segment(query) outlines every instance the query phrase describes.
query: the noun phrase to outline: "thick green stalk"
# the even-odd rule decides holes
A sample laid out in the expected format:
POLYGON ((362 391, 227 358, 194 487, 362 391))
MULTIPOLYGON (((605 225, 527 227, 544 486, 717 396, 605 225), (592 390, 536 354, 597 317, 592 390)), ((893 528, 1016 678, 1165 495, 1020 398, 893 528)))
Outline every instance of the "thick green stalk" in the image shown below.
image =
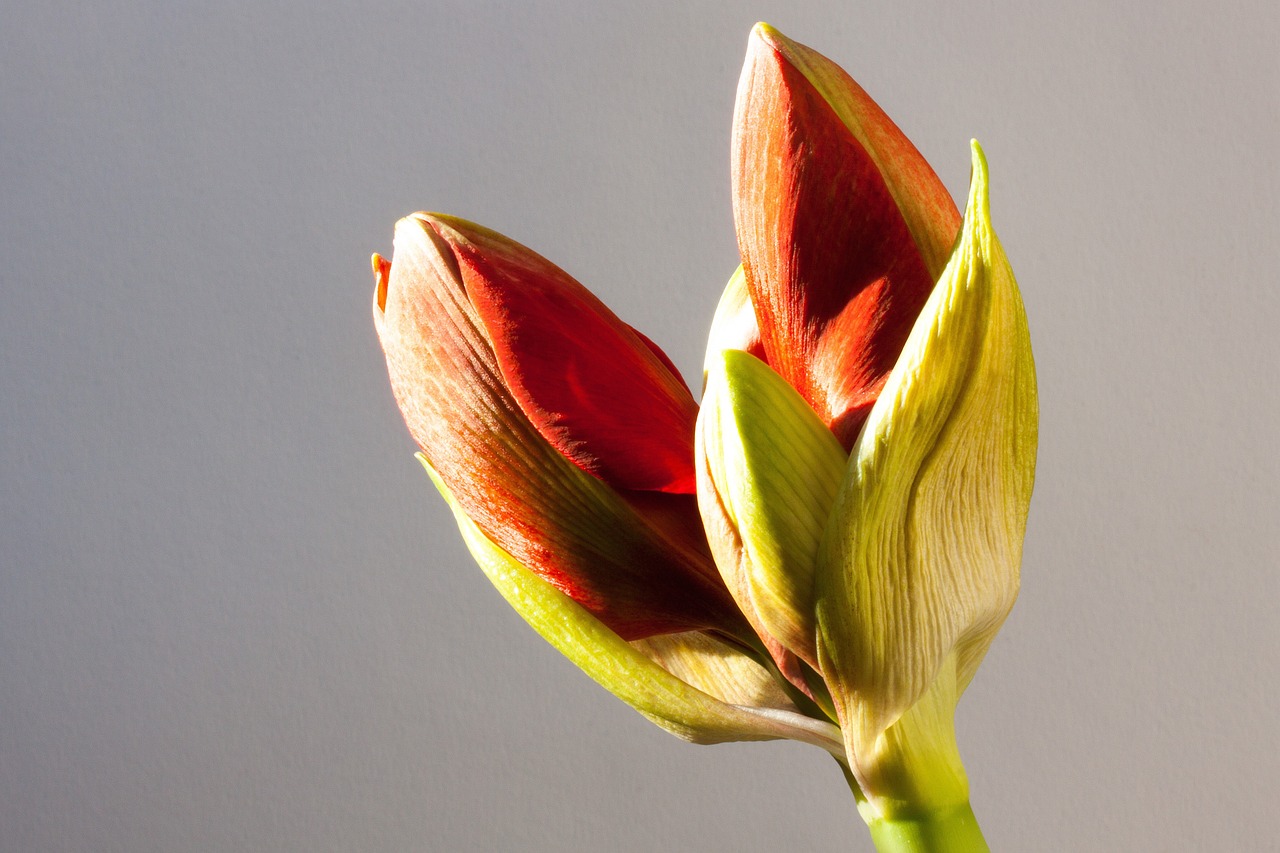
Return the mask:
POLYGON ((970 805, 966 804, 948 811, 916 816, 874 820, 869 825, 870 833, 879 853, 990 853, 970 805))

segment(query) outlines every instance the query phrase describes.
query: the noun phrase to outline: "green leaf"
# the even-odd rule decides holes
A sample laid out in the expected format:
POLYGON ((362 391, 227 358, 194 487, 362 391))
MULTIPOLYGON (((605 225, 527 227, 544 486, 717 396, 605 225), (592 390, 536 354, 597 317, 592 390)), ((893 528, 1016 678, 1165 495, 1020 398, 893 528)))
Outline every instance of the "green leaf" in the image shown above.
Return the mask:
POLYGON ((872 779, 887 747, 882 735, 932 690, 953 659, 952 688, 942 694, 959 697, 1017 597, 1023 535, 1032 488, 1037 440, 1036 382, 1024 307, 1007 260, 990 224, 986 158, 975 141, 971 189, 960 239, 857 441, 824 538, 818 569, 819 652, 822 672, 831 686, 857 775, 872 799, 879 794, 872 779))
POLYGON ((698 743, 788 738, 816 745, 843 756, 838 728, 784 709, 748 707, 719 700, 673 675, 643 652, 622 639, 565 594, 525 568, 491 541, 458 506, 449 490, 421 453, 417 456, 452 510, 464 539, 475 560, 504 598, 537 632, 597 682, 659 726, 684 739, 698 743))
POLYGON ((712 366, 698 423, 696 445, 699 456, 699 502, 705 516, 722 517, 730 532, 728 546, 717 533, 720 525, 707 524, 713 553, 730 590, 742 609, 788 649, 816 667, 814 607, 814 563, 827 520, 848 460, 838 441, 804 399, 781 377, 759 359, 739 350, 725 350, 712 366))

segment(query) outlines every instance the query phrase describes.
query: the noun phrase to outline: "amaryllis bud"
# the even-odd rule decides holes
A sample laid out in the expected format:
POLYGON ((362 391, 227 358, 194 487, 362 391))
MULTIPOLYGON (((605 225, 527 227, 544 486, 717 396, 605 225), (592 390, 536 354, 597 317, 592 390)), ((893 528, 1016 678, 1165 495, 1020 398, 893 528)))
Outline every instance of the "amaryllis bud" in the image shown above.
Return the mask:
POLYGON ((410 431, 464 512, 505 552, 567 594, 627 640, 668 632, 714 628, 730 634, 748 633, 709 556, 696 509, 692 440, 696 406, 677 372, 656 346, 623 322, 565 272, 518 243, 472 223, 438 214, 417 214, 399 221, 392 261, 375 258, 374 315, 395 395, 410 431))
POLYGON ((700 506, 714 555, 730 590, 781 664, 793 653, 820 675, 845 738, 847 764, 864 798, 861 808, 878 841, 912 850, 941 833, 958 842, 954 849, 986 849, 968 807, 968 789, 954 734, 954 708, 1016 597, 1022 541, 1034 472, 1037 415, 1034 368, 1021 298, 990 222, 985 158, 974 143, 973 180, 963 223, 939 180, 910 143, 859 86, 829 60, 760 24, 754 29, 738 93, 733 152, 734 206, 746 297, 730 281, 712 338, 707 358, 706 394, 697 432, 700 506), (761 358, 733 350, 733 340, 746 340, 761 358))
POLYGON ((735 110, 732 164, 734 215, 746 282, 759 324, 766 361, 804 397, 847 449, 851 446, 935 281, 960 222, 955 206, 936 175, 906 138, 851 78, 823 56, 789 40, 767 25, 759 23, 752 32, 735 110))

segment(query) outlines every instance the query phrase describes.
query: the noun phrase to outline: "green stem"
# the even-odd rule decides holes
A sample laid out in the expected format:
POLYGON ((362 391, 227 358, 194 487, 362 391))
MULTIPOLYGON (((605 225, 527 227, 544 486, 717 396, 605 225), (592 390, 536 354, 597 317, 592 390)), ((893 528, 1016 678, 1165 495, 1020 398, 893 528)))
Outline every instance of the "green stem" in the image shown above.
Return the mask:
POLYGON ((879 853, 990 853, 970 805, 966 803, 948 811, 886 819, 873 820, 869 825, 871 836, 879 853))

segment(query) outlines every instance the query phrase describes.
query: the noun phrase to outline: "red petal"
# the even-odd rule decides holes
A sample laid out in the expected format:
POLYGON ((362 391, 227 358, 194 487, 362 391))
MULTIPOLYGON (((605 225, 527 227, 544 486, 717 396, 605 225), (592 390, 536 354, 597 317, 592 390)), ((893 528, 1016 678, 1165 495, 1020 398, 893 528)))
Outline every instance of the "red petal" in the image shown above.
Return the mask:
POLYGON ((433 225, 455 248, 466 289, 489 336, 506 384, 527 416, 550 443, 580 467, 619 489, 694 492, 692 436, 698 406, 667 358, 565 272, 528 249, 489 230, 461 220, 437 216, 433 225))
POLYGON ((656 343, 641 331, 628 325, 627 327, 650 351, 668 371, 671 377, 675 379, 684 390, 692 398, 691 392, 678 367, 656 343))
MULTIPOLYGON (((551 447, 525 416, 506 385, 482 325, 464 287, 457 255, 424 214, 400 221, 392 264, 377 263, 374 314, 396 399, 413 436, 463 508, 488 536, 522 563, 584 605, 625 639, 675 631, 711 628, 739 635, 747 629, 721 582, 704 543, 673 524, 668 513, 633 503, 597 478, 589 476, 551 447)), ((682 513, 697 518, 690 499, 682 513)))
POLYGON ((895 362, 908 333, 933 284, 915 242, 875 162, 815 87, 774 45, 754 36, 738 93, 733 152, 734 208, 739 244, 769 363, 786 378, 829 424, 840 426, 842 444, 850 446, 862 417, 858 413, 877 392, 895 362))
POLYGON ((921 253, 931 278, 937 281, 948 260, 961 223, 961 215, 954 201, 932 168, 911 142, 866 92, 840 67, 817 51, 790 40, 766 24, 758 24, 751 35, 777 51, 782 60, 802 72, 850 130, 876 164, 921 253))

